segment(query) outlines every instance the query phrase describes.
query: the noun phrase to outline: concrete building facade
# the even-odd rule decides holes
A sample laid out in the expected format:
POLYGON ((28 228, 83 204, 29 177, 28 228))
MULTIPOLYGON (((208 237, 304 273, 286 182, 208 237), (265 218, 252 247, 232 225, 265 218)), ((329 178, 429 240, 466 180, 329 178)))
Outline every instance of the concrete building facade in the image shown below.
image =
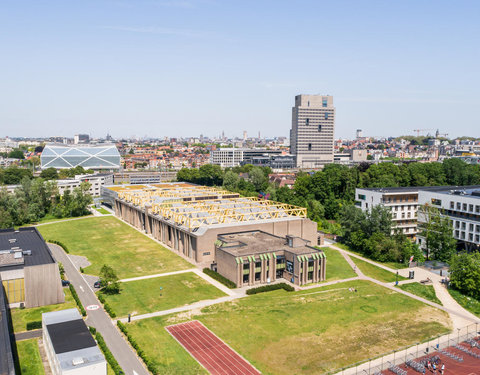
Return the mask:
POLYGON ((111 203, 117 216, 131 225, 148 233, 161 242, 197 262, 209 264, 215 261, 215 243, 218 235, 243 231, 259 230, 282 237, 289 235, 300 237, 314 244, 317 243, 317 225, 306 217, 306 209, 298 207, 256 198, 243 198, 238 194, 219 189, 180 183, 173 184, 139 185, 104 187, 102 197, 111 203))
POLYGON ((297 285, 303 285, 309 283, 315 283, 325 280, 326 274, 326 257, 324 252, 309 245, 309 242, 298 237, 288 235, 284 237, 274 235, 258 230, 219 235, 215 245, 216 247, 215 265, 217 272, 233 282, 239 287, 248 286, 273 282, 279 279, 284 279, 297 285))
POLYGON ((235 167, 241 165, 243 161, 250 160, 257 157, 269 157, 277 155, 281 155, 282 152, 279 150, 255 149, 241 148, 221 148, 216 150, 212 150, 210 154, 210 163, 213 164, 219 165, 223 168, 230 167, 235 167))
POLYGON ((333 163, 334 145, 335 109, 332 96, 314 95, 297 95, 295 98, 295 105, 292 109, 292 126, 290 134, 290 144, 291 154, 296 157, 296 166, 299 168, 319 168, 329 163, 333 163))

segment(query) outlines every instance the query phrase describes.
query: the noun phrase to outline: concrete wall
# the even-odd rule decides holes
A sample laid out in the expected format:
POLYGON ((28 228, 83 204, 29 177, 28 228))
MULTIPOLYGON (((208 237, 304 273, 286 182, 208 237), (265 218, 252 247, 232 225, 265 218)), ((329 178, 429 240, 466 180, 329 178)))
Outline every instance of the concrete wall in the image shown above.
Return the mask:
POLYGON ((24 268, 25 277, 25 307, 28 308, 60 303, 64 303, 65 299, 62 288, 58 265, 57 263, 48 264, 26 267, 24 268))

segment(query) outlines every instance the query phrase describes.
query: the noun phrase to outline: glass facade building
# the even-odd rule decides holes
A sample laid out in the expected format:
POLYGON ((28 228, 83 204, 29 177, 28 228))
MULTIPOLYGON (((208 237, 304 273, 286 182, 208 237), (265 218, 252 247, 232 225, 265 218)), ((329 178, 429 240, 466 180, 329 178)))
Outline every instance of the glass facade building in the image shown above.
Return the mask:
POLYGON ((120 169, 120 155, 115 145, 111 144, 99 145, 82 145, 70 146, 53 144, 51 145, 46 145, 41 155, 41 168, 44 169, 52 167, 58 169, 67 169, 81 166, 87 169, 120 169))

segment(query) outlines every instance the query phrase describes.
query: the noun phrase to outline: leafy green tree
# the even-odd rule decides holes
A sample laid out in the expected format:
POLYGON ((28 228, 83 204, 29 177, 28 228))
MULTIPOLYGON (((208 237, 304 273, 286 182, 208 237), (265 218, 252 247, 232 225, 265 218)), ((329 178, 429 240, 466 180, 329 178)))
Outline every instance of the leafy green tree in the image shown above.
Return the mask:
POLYGON ((250 180, 252 183, 254 187, 257 192, 265 190, 268 186, 268 180, 261 168, 257 167, 255 167, 250 171, 249 176, 250 180))
POLYGON ((456 289, 469 296, 476 298, 480 298, 480 253, 476 252, 472 253, 463 253, 453 256, 450 261, 450 285, 456 289))
POLYGON ((119 280, 113 268, 107 265, 103 265, 100 271, 100 285, 103 293, 110 294, 116 294, 120 293, 121 289, 120 285, 119 280))
POLYGON ((16 149, 17 150, 12 150, 8 155, 9 158, 22 159, 24 159, 24 152, 22 150, 16 149))
POLYGON ((424 237, 424 246, 428 260, 432 258, 436 260, 448 262, 456 251, 456 241, 453 236, 453 232, 451 224, 451 220, 447 217, 442 215, 438 208, 427 205, 422 205, 419 210, 419 218, 421 218, 420 231, 420 237, 424 237))
POLYGON ((19 168, 15 166, 10 166, 12 167, 5 168, 0 176, 1 177, 1 181, 0 182, 7 185, 12 185, 19 184, 25 176, 26 177, 32 180, 33 176, 32 171, 28 169, 20 168, 19 168))
POLYGON ((45 169, 40 173, 40 177, 45 179, 48 180, 58 179, 58 173, 56 169, 52 167, 50 168, 45 169))
POLYGON ((224 188, 231 191, 235 191, 237 188, 240 179, 238 174, 230 170, 225 173, 223 183, 224 188))

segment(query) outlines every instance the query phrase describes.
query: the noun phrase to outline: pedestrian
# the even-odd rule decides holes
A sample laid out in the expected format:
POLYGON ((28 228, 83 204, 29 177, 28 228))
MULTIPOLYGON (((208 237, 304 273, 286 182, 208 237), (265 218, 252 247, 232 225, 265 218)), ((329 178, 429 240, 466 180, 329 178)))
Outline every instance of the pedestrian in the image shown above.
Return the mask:
POLYGON ((431 364, 429 359, 427 362, 427 369, 430 370, 431 368, 431 364))
POLYGON ((436 374, 436 365, 434 362, 432 366, 433 368, 433 373, 436 374))
POLYGON ((443 375, 444 374, 445 366, 446 365, 442 364, 441 369, 441 374, 443 375))

